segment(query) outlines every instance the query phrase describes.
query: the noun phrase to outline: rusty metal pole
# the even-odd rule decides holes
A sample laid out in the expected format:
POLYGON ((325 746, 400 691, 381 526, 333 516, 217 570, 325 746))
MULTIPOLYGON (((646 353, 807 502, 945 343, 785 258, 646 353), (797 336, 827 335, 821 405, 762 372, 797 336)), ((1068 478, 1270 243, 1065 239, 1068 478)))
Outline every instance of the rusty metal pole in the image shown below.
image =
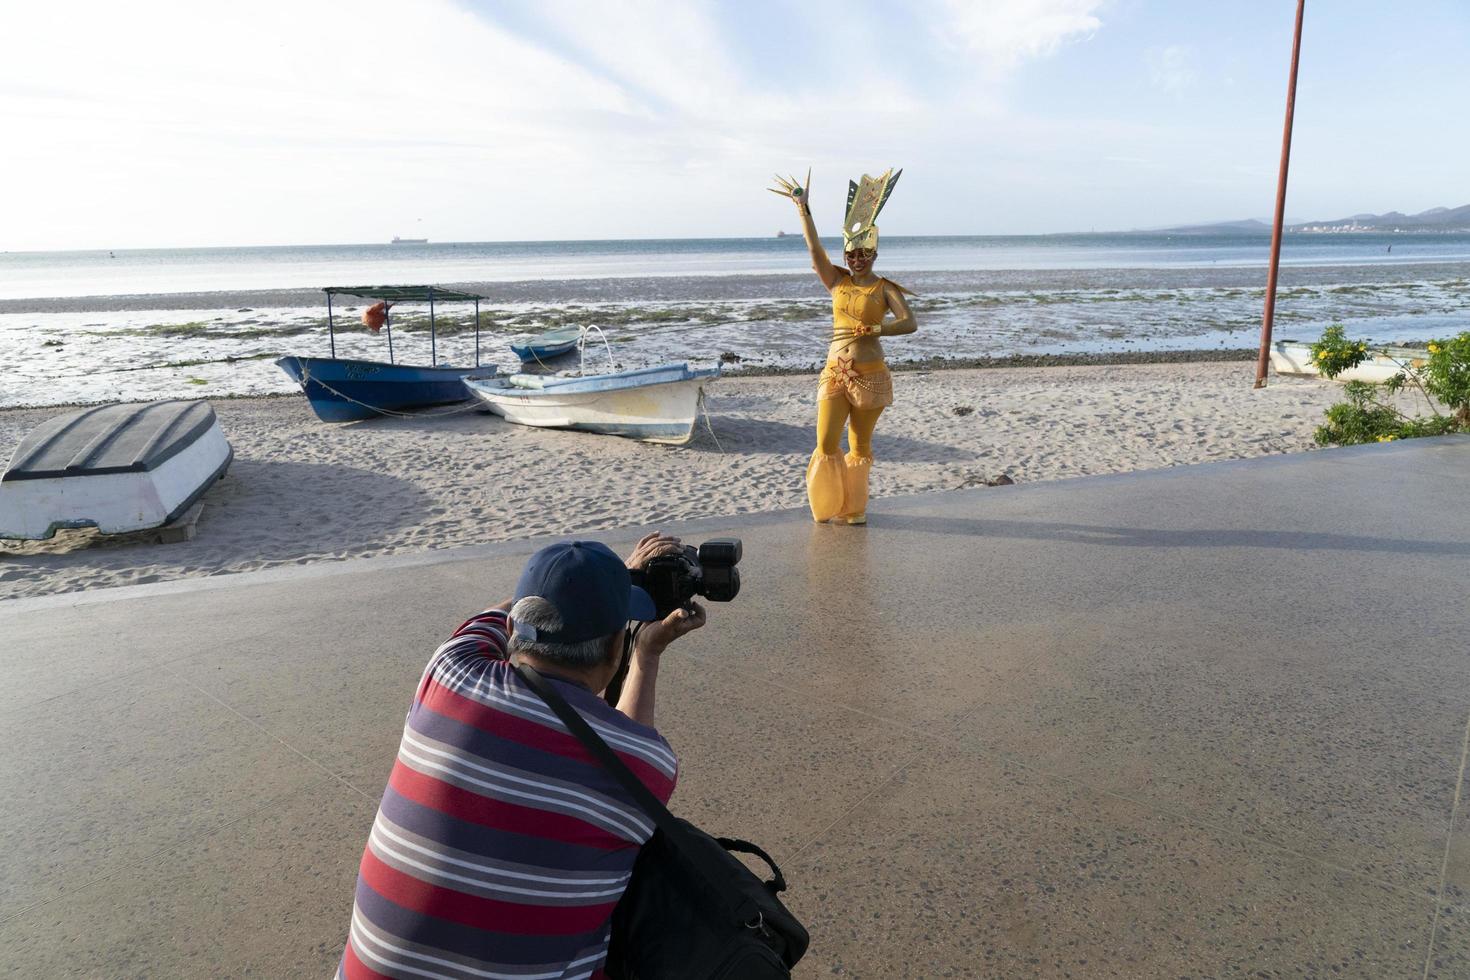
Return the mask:
POLYGON ((1301 35, 1305 0, 1298 0, 1287 99, 1279 174, 1259 356, 1254 388, 1265 388, 1269 362, 1282 234, 1292 132, 1301 35))

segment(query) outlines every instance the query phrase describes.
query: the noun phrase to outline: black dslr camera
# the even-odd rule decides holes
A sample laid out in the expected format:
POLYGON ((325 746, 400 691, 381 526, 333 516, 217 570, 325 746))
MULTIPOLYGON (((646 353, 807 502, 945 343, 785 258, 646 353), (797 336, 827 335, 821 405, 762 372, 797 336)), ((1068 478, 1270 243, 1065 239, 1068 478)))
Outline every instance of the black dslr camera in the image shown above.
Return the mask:
MULTIPOLYGON (((643 588, 650 596, 660 619, 685 606, 697 595, 719 602, 731 601, 739 593, 740 577, 736 566, 742 558, 742 544, 739 538, 707 540, 697 548, 685 546, 677 552, 650 559, 641 570, 631 570, 632 584, 643 588)), ((607 703, 616 707, 631 663, 630 652, 634 643, 636 628, 627 632, 622 663, 602 695, 607 703)))
POLYGON ((632 571, 633 584, 643 588, 652 598, 659 618, 664 618, 677 609, 684 607, 697 595, 719 602, 729 602, 739 593, 740 577, 736 566, 742 558, 742 544, 739 538, 707 540, 697 548, 685 545, 679 552, 659 556, 649 560, 643 569, 632 571))

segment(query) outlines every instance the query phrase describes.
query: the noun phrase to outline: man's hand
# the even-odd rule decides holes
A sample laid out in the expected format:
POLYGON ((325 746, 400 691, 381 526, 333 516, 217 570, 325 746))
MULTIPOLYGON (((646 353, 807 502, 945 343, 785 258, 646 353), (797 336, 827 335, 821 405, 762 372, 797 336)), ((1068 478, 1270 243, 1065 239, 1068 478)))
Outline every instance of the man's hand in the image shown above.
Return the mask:
POLYGON ((654 531, 640 539, 625 564, 631 571, 641 570, 652 558, 679 551, 682 546, 679 538, 654 531))
POLYGON ((690 607, 676 610, 661 621, 647 623, 637 632, 627 676, 616 708, 626 716, 643 725, 654 727, 655 689, 661 654, 671 642, 706 624, 705 610, 698 603, 691 603, 690 607))
POLYGON ((659 657, 670 643, 703 626, 707 623, 706 610, 698 602, 691 602, 690 607, 675 610, 662 620, 649 623, 638 631, 634 646, 634 655, 659 657))

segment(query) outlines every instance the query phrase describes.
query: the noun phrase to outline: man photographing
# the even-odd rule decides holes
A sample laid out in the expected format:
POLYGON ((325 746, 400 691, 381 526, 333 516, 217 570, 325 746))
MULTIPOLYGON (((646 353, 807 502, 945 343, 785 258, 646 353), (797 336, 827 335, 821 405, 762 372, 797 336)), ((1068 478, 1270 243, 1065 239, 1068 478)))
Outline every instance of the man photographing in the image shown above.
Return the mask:
POLYGON ((530 557, 513 598, 468 620, 433 655, 415 693, 394 765, 362 859, 346 949, 337 972, 340 978, 463 978, 506 975, 599 976, 608 948, 611 915, 628 881, 639 848, 653 834, 653 823, 517 674, 512 663, 523 661, 545 677, 661 802, 673 793, 678 764, 666 740, 653 728, 658 659, 668 644, 705 624, 705 610, 695 602, 656 620, 653 601, 629 577, 653 558, 680 550, 679 539, 654 533, 640 540, 625 564, 600 542, 570 542, 547 547, 530 557), (627 656, 627 671, 615 709, 600 697, 627 656), (629 621, 644 622, 630 645, 625 643, 629 621))

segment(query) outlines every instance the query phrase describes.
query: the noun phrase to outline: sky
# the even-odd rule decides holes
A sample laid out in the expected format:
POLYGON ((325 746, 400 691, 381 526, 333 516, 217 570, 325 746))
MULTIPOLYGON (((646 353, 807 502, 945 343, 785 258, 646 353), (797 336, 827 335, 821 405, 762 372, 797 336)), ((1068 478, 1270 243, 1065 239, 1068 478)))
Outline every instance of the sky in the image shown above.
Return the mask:
MULTIPOLYGON (((4 0, 0 32, 9 42, 0 66, 0 250, 383 242, 396 235, 453 241, 766 236, 796 227, 790 203, 765 192, 773 172, 813 174, 812 200, 819 230, 837 232, 848 178, 901 166, 905 173, 880 222, 884 235, 1021 234, 1132 229, 1269 216, 1273 206, 1295 3, 1290 0, 858 0, 779 3, 768 0, 252 0, 250 4, 4 0)), ((1463 0, 1312 0, 1307 4, 1287 212, 1290 221, 1470 203, 1470 132, 1461 115, 1470 98, 1470 4, 1463 0)))

